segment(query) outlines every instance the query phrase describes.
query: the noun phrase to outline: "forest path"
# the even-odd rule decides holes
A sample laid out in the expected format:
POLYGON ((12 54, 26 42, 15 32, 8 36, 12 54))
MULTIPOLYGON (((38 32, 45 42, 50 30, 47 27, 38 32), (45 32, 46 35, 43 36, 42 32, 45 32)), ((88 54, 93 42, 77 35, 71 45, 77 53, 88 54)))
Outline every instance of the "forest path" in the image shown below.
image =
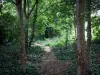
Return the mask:
POLYGON ((71 64, 71 62, 63 62, 58 59, 57 58, 52 50, 52 48, 48 46, 43 45, 36 43, 33 45, 39 46, 43 48, 44 48, 45 53, 44 54, 42 58, 41 67, 41 74, 44 75, 66 75, 66 70, 71 64))

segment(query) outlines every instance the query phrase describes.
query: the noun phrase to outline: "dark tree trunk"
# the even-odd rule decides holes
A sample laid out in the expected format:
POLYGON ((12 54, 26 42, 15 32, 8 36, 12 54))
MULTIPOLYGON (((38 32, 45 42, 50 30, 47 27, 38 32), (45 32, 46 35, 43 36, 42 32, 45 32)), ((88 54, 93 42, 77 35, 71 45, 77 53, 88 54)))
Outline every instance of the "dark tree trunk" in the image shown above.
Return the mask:
POLYGON ((29 13, 29 3, 30 5, 29 0, 24 0, 24 11, 25 21, 24 25, 25 23, 25 45, 27 53, 28 51, 28 28, 30 15, 28 15, 29 13), (28 10, 26 10, 27 8, 28 5, 28 10))
POLYGON ((22 69, 23 75, 27 74, 26 73, 26 55, 25 42, 25 33, 24 29, 23 18, 22 5, 22 0, 16 0, 16 4, 18 11, 18 12, 20 19, 20 24, 21 38, 21 44, 20 57, 21 55, 20 60, 22 65, 22 69))
POLYGON ((26 18, 25 22, 26 20, 25 25, 25 42, 26 52, 28 52, 28 47, 29 49, 28 44, 29 44, 28 41, 28 29, 29 21, 29 17, 27 18, 26 18))
POLYGON ((78 57, 78 75, 85 75, 86 68, 85 63, 85 59, 86 61, 85 56, 85 35, 84 31, 85 33, 84 28, 84 0, 76 0, 76 17, 77 31, 77 43, 78 57))
POLYGON ((30 47, 33 41, 35 34, 34 35, 35 31, 35 26, 37 18, 37 14, 38 6, 38 0, 36 0, 35 10, 34 13, 33 17, 34 17, 33 19, 33 23, 31 35, 29 43, 29 47, 30 47))
POLYGON ((88 73, 89 71, 90 73, 91 60, 91 0, 87 0, 87 11, 88 9, 87 14, 87 19, 88 23, 87 28, 87 49, 86 53, 87 51, 86 55, 87 53, 86 58, 87 62, 86 66, 88 68, 86 68, 88 73))
MULTIPOLYGON (((28 53, 28 50, 30 45, 29 44, 31 43, 28 40, 29 37, 28 37, 28 25, 29 25, 29 19, 30 19, 30 16, 34 10, 34 9, 36 7, 36 11, 35 11, 36 13, 33 14, 36 15, 37 12, 37 5, 38 3, 37 2, 38 0, 35 0, 35 2, 32 8, 31 8, 31 10, 30 10, 30 0, 24 0, 24 15, 25 15, 25 34, 26 36, 25 36, 25 46, 26 46, 26 49, 28 53)), ((35 24, 35 21, 34 21, 34 24, 35 24)), ((34 19, 34 20, 36 20, 34 19)), ((34 29, 34 28, 33 29, 34 29)))

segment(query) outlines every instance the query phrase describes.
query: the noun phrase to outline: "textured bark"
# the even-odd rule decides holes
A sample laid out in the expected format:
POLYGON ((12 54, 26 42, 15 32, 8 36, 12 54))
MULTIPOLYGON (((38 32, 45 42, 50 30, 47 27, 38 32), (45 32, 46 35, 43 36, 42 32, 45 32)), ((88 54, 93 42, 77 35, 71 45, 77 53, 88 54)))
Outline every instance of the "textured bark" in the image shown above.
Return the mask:
POLYGON ((88 23, 87 28, 87 49, 86 53, 87 51, 86 55, 87 54, 86 56, 87 60, 86 58, 87 62, 87 66, 86 64, 87 68, 87 72, 90 71, 91 63, 91 0, 87 0, 87 10, 88 8, 87 15, 87 19, 88 23))
POLYGON ((77 2, 76 7, 76 17, 77 31, 77 43, 78 57, 78 75, 85 75, 86 68, 85 63, 85 39, 84 26, 84 0, 76 0, 76 4, 77 2))
POLYGON ((18 12, 20 19, 20 24, 21 38, 21 44, 20 57, 21 55, 20 60, 22 65, 22 69, 23 75, 27 74, 26 73, 26 55, 25 42, 25 33, 24 29, 23 18, 22 5, 22 0, 16 0, 16 4, 18 11, 18 12))

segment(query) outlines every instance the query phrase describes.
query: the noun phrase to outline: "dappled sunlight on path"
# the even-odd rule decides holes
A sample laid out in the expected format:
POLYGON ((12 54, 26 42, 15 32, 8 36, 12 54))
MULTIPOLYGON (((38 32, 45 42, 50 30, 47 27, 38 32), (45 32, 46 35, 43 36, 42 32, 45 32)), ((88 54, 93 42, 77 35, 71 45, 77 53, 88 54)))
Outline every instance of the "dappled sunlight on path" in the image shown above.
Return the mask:
POLYGON ((65 75, 66 73, 67 68, 70 66, 71 66, 71 62, 62 62, 59 60, 57 58, 54 54, 51 48, 52 47, 46 46, 44 46, 45 55, 44 53, 41 64, 41 74, 44 75, 65 75))
POLYGON ((42 58, 40 64, 41 69, 40 67, 40 69, 41 75, 66 75, 66 70, 70 67, 72 63, 67 61, 68 62, 64 62, 63 60, 63 62, 58 59, 55 55, 52 49, 52 47, 43 45, 44 44, 34 43, 33 47, 34 46, 38 46, 42 48, 44 52, 43 56, 40 58, 42 58))
POLYGON ((51 48, 49 46, 45 46, 44 49, 44 51, 48 53, 51 52, 51 48))

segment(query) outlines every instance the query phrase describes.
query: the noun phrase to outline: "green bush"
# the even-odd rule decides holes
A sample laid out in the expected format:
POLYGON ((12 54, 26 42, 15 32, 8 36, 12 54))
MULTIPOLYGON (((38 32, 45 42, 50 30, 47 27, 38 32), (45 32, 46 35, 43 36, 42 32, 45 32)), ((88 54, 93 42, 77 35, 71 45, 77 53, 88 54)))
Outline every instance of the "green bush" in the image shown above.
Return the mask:
POLYGON ((18 32, 19 25, 18 27, 17 24, 14 24, 17 22, 16 18, 9 13, 7 12, 8 13, 1 14, 0 17, 0 40, 1 42, 0 43, 8 42, 13 40, 17 38, 16 37, 18 37, 18 35, 16 36, 16 35, 18 32))

